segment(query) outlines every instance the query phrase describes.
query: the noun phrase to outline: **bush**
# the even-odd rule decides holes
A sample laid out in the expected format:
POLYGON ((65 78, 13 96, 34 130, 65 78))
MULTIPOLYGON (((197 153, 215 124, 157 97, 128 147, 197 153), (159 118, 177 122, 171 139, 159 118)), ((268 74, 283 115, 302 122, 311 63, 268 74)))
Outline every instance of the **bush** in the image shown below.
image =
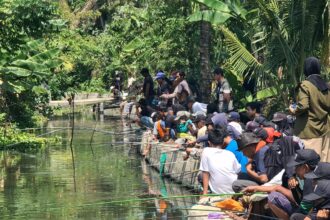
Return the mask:
POLYGON ((55 142, 59 139, 57 138, 46 138, 38 137, 33 134, 23 132, 13 127, 6 128, 2 127, 0 129, 0 150, 15 150, 21 152, 36 152, 40 150, 45 148, 47 143, 55 142))

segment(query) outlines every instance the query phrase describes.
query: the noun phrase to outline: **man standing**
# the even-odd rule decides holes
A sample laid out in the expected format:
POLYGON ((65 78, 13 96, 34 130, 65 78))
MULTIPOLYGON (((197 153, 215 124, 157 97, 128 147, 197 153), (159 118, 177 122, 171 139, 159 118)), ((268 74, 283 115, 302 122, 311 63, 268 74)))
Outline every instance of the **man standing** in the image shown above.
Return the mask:
POLYGON ((173 93, 171 94, 164 94, 159 97, 161 98, 170 99, 175 97, 174 104, 177 104, 186 105, 187 97, 191 95, 192 95, 192 93, 188 83, 185 79, 185 73, 183 72, 177 72, 176 75, 176 79, 174 83, 176 86, 173 93))
POLYGON ((289 109, 296 117, 294 129, 294 134, 302 139, 307 149, 314 149, 321 157, 321 161, 330 162, 330 89, 328 84, 320 77, 321 66, 319 60, 314 57, 310 57, 305 60, 304 67, 304 72, 306 79, 299 84, 297 97, 296 102, 297 100, 296 106, 291 105, 289 109))
POLYGON ((151 77, 148 69, 147 68, 143 68, 141 71, 141 74, 144 78, 143 89, 143 93, 144 97, 146 100, 148 105, 151 105, 154 97, 154 85, 152 77, 151 77))
POLYGON ((200 169, 202 172, 203 191, 203 195, 208 194, 208 187, 210 186, 212 193, 220 194, 227 193, 233 193, 232 184, 236 179, 237 181, 238 174, 241 170, 241 166, 238 162, 233 153, 229 151, 224 149, 224 144, 225 134, 221 130, 215 129, 208 134, 208 138, 210 147, 205 148, 202 153, 200 169))
POLYGON ((224 73, 223 69, 219 68, 216 68, 214 71, 214 78, 217 83, 216 90, 215 88, 216 102, 218 103, 219 107, 219 112, 229 112, 233 110, 233 103, 231 98, 231 94, 232 90, 227 80, 227 79, 224 78, 224 73))

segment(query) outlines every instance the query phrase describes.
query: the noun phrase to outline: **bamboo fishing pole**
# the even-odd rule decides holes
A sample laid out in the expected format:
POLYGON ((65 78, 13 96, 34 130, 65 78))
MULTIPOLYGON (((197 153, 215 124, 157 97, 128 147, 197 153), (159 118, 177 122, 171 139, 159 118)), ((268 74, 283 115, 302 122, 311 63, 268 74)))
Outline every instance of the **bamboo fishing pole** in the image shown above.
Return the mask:
POLYGON ((70 147, 72 159, 73 174, 74 190, 76 193, 76 177, 75 166, 75 162, 73 149, 73 145, 74 129, 75 114, 74 109, 75 105, 74 101, 75 95, 73 94, 71 95, 72 99, 72 104, 71 102, 72 107, 72 111, 71 132, 70 147))

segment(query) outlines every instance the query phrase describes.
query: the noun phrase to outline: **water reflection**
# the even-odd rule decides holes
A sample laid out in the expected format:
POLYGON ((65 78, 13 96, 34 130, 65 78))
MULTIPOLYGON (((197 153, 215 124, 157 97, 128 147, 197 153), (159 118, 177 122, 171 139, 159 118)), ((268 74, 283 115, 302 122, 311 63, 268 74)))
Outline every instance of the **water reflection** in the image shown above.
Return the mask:
MULTIPOLYGON (((137 128, 118 118, 104 116, 104 122, 92 115, 86 117, 81 115, 76 118, 75 127, 93 128, 125 134, 112 135, 107 133, 95 132, 93 137, 92 152, 90 143, 93 130, 75 130, 73 144, 76 171, 75 175, 76 187, 76 193, 72 173, 72 161, 69 143, 70 142, 71 129, 64 129, 55 134, 62 138, 61 142, 48 147, 45 151, 34 155, 9 152, 1 152, 0 163, 0 214, 3 219, 174 219, 181 218, 185 213, 181 210, 174 208, 191 205, 194 201, 193 199, 168 201, 160 198, 169 195, 177 195, 190 193, 170 182, 160 179, 159 175, 155 172, 136 155, 136 145, 123 143, 135 141, 140 135, 134 130, 137 128), (110 202, 129 198, 134 199, 152 196, 156 198, 152 200, 118 203, 110 202)), ((57 118, 49 122, 44 132, 56 127, 70 127, 70 120, 61 118, 57 118)))

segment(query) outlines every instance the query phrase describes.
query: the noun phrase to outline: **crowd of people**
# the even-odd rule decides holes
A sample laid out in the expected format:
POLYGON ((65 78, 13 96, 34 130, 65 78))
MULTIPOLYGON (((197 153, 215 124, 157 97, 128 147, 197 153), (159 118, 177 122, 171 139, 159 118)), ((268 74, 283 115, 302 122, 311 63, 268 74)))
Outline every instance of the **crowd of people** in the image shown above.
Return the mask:
MULTIPOLYGON (((214 97, 210 103, 197 102, 182 71, 175 71, 168 77, 161 70, 152 77, 147 67, 141 70, 144 80, 142 91, 143 96, 136 105, 137 123, 151 130, 155 141, 172 143, 185 153, 184 159, 192 158, 200 161, 200 171, 199 180, 204 195, 209 193, 222 194, 229 194, 241 192, 249 193, 262 192, 268 193, 268 204, 274 215, 281 219, 312 219, 330 219, 329 211, 330 205, 330 85, 320 77, 321 68, 319 60, 313 57, 305 59, 304 70, 306 79, 297 86, 297 93, 296 102, 288 107, 289 113, 276 112, 270 120, 262 115, 262 105, 258 102, 251 102, 246 105, 246 112, 236 112, 233 103, 232 90, 221 68, 216 68, 213 73, 216 86, 210 97, 214 97), (154 78, 157 82, 157 87, 154 82, 154 78)), ((208 197, 201 198, 201 203, 208 202, 208 197)))

